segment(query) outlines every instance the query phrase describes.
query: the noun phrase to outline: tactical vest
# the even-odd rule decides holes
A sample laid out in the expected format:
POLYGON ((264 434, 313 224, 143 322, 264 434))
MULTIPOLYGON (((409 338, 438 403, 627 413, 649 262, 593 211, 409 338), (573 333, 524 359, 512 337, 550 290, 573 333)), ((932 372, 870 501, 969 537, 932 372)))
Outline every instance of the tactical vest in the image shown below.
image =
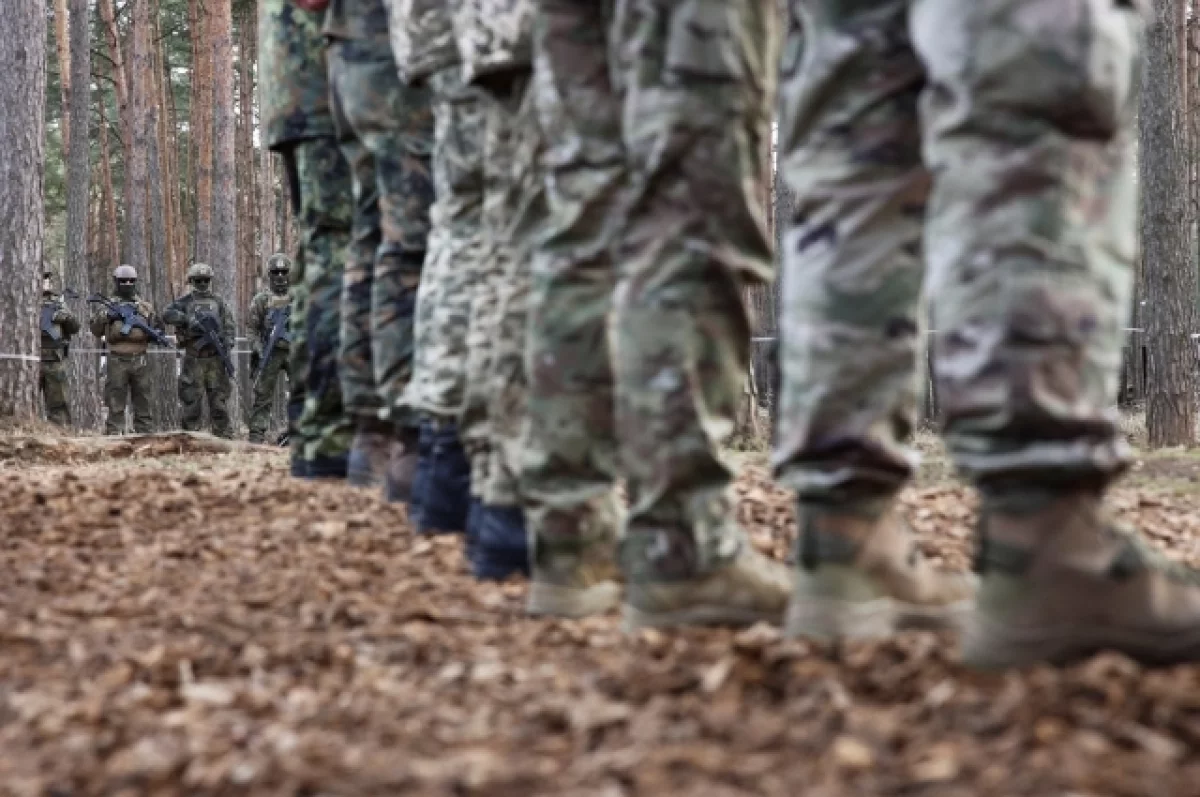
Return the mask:
POLYGON ((40 314, 40 350, 42 362, 58 362, 63 360, 67 357, 68 342, 61 325, 53 321, 54 315, 65 306, 57 297, 43 299, 40 314))
MULTIPOLYGON (((194 321, 203 315, 211 315, 218 321, 218 333, 223 332, 221 306, 221 302, 215 295, 200 297, 192 293, 190 297, 187 311, 189 320, 194 321)), ((207 345, 202 336, 191 336, 187 343, 187 349, 190 353, 208 356, 216 356, 218 353, 214 347, 207 345)))
MULTIPOLYGON (((114 354, 126 356, 144 354, 150 343, 149 336, 142 330, 135 327, 131 329, 128 335, 121 335, 123 323, 119 320, 107 322, 104 336, 110 352, 114 354)), ((139 298, 129 299, 114 296, 110 299, 116 306, 131 306, 137 314, 148 320, 152 312, 150 305, 139 298)))
MULTIPOLYGON (((285 310, 291 306, 291 293, 278 294, 268 291, 265 306, 264 323, 261 342, 264 348, 270 339, 272 316, 277 310, 285 310)), ((290 329, 287 329, 285 337, 279 339, 276 345, 279 349, 286 350, 290 348, 290 329)))

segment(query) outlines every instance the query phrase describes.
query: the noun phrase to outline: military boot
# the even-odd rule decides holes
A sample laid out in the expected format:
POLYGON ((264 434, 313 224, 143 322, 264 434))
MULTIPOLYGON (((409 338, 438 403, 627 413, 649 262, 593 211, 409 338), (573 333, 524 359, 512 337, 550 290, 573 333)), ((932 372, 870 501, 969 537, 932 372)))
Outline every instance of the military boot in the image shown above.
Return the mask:
POLYGON ((715 565, 691 576, 672 579, 661 579, 641 574, 631 574, 627 580, 624 614, 624 628, 628 631, 649 627, 665 627, 687 625, 751 625, 758 622, 778 624, 782 621, 791 589, 791 576, 786 566, 758 553, 740 533, 724 545, 728 550, 718 557, 715 565))
MULTIPOLYGON (((413 493, 419 455, 418 450, 419 432, 416 427, 401 425, 396 427, 390 443, 387 463, 384 475, 384 498, 391 503, 409 503, 413 500, 413 493)), ((410 503, 410 518, 412 514, 410 503)))
POLYGON ((531 544, 531 585, 527 596, 526 613, 535 616, 578 618, 606 613, 619 605, 621 593, 620 572, 616 557, 617 541, 616 529, 620 521, 612 498, 608 496, 574 513, 540 509, 539 533, 534 535, 531 544))
POLYGON ((530 571, 529 562, 529 550, 523 512, 520 506, 501 506, 481 503, 478 513, 476 532, 472 548, 472 570, 476 579, 501 581, 514 574, 528 575, 530 571))
POLYGON ((982 577, 977 606, 967 621, 963 644, 963 661, 978 668, 1014 667, 1040 662, 1065 663, 1105 649, 1118 651, 1146 664, 1166 664, 1200 660, 1200 572, 1167 561, 1132 530, 1118 526, 1103 514, 1100 493, 1086 491, 1045 500, 1042 505, 1017 511, 1009 500, 999 507, 986 500, 980 523, 980 540, 976 568, 982 577))
POLYGON ((949 573, 936 570, 918 549, 915 536, 893 507, 880 515, 854 514, 844 510, 801 504, 798 515, 800 533, 797 542, 798 571, 785 625, 785 635, 821 640, 882 638, 904 628, 941 628, 958 626, 969 612, 976 585, 975 577, 967 573, 949 573))
POLYGON ((385 421, 373 418, 358 418, 356 432, 349 454, 346 479, 354 487, 377 487, 383 479, 388 463, 393 441, 393 427, 385 421))

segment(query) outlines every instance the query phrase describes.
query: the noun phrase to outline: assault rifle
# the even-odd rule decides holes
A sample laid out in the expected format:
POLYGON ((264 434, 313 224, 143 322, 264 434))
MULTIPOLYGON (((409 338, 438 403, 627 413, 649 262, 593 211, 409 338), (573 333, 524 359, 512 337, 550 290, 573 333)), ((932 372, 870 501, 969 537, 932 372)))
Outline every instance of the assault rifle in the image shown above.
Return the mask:
POLYGON ((175 349, 169 339, 156 329, 130 305, 119 305, 102 296, 97 294, 88 297, 88 302, 101 304, 109 310, 110 319, 122 321, 121 335, 129 335, 132 329, 138 329, 144 332, 155 343, 165 348, 175 349))
POLYGON ((267 316, 267 320, 270 326, 270 333, 262 354, 260 362, 253 379, 253 385, 257 385, 276 347, 281 342, 291 342, 291 335, 288 327, 291 310, 290 306, 276 308, 270 311, 267 316))
POLYGON ((229 378, 235 377, 235 368, 228 352, 221 338, 218 318, 210 313, 199 314, 195 324, 200 331, 204 342, 215 349, 229 378))

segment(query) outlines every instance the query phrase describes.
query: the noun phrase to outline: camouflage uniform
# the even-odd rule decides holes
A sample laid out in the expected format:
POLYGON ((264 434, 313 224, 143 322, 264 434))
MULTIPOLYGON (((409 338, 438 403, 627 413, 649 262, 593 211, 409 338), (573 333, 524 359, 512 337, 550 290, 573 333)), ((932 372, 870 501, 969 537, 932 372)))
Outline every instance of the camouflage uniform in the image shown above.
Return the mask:
POLYGON ((79 321, 66 306, 62 297, 51 293, 43 295, 41 314, 41 364, 39 383, 45 406, 47 421, 62 427, 69 427, 71 422, 68 404, 66 362, 70 338, 77 334, 81 328, 79 321), (57 340, 48 333, 48 327, 54 330, 57 340))
POLYGON ((386 419, 399 424, 415 422, 399 403, 412 370, 413 317, 429 231, 429 208, 434 198, 430 166, 433 134, 433 119, 428 85, 401 83, 388 36, 388 15, 383 0, 332 0, 323 31, 329 39, 331 93, 340 145, 352 169, 355 202, 354 233, 344 284, 343 302, 342 379, 347 408, 355 418, 386 419))
POLYGON ((264 366, 262 360, 264 349, 271 334, 271 325, 277 313, 286 312, 291 305, 291 291, 278 292, 267 290, 259 293, 252 300, 247 319, 247 331, 252 347, 252 367, 261 369, 261 375, 253 387, 253 400, 249 424, 249 442, 263 442, 266 433, 272 406, 281 375, 288 375, 291 357, 289 340, 278 339, 264 366))
POLYGON ((543 608, 538 590, 531 590, 530 611, 587 613, 602 608, 612 592, 604 580, 619 520, 612 490, 619 463, 631 496, 621 560, 628 581, 627 618, 631 624, 781 619, 788 589, 787 575, 752 553, 734 519, 728 489, 732 473, 719 454, 719 444, 731 432, 746 376, 750 325, 741 290, 772 275, 765 206, 774 69, 772 4, 749 0, 710 2, 539 0, 534 91, 548 149, 543 162, 551 220, 534 257, 529 349, 530 391, 523 483, 535 548, 535 587, 579 591, 580 606, 543 608), (595 606, 587 594, 592 587, 600 591, 595 606))
POLYGON ((219 321, 221 342, 231 359, 234 352, 236 332, 234 317, 224 300, 214 294, 201 296, 192 292, 174 301, 163 313, 164 322, 174 327, 179 345, 184 354, 178 385, 183 430, 196 431, 201 429, 204 399, 207 398, 212 431, 215 435, 226 438, 233 438, 233 426, 228 404, 232 389, 232 383, 215 346, 206 341, 195 325, 200 317, 206 315, 215 317, 219 321))
MULTIPOLYGON (((125 428, 125 414, 127 403, 132 407, 134 433, 149 434, 155 430, 150 400, 151 385, 146 354, 150 340, 144 331, 133 327, 128 335, 122 335, 122 321, 110 319, 108 308, 99 305, 90 322, 90 330, 97 340, 103 338, 107 346, 104 398, 107 409, 105 435, 123 435, 125 428)), ((110 301, 119 306, 129 306, 152 327, 161 331, 163 326, 151 304, 135 294, 129 298, 110 296, 110 301)))
POLYGON ((349 167, 339 151, 330 107, 327 62, 321 30, 322 14, 299 9, 289 0, 261 0, 259 66, 267 145, 282 155, 288 172, 290 195, 301 238, 291 273, 293 295, 289 414, 294 473, 316 476, 343 476, 354 429, 343 408, 338 362, 342 283, 352 215, 352 192, 349 167))
POLYGON ((516 506, 519 493, 511 446, 512 428, 519 425, 524 410, 523 319, 527 280, 527 261, 514 251, 513 227, 521 208, 518 180, 529 175, 534 164, 515 161, 519 150, 528 155, 534 133, 532 110, 526 101, 531 67, 530 37, 533 8, 528 0, 464 0, 456 11, 454 25, 464 65, 464 79, 487 90, 484 132, 484 196, 483 217, 485 248, 471 277, 474 288, 468 325, 466 394, 460 422, 461 435, 472 462, 472 491, 489 505, 516 506), (499 427, 493 414, 498 409, 504 414, 499 427))
POLYGON ((1100 506, 1103 492, 1129 461, 1115 411, 1122 338, 1130 303, 1136 228, 1133 139, 1142 22, 1131 2, 1080 0, 792 0, 779 129, 779 173, 798 198, 784 238, 781 419, 773 463, 781 480, 799 492, 799 567, 787 632, 816 637, 872 636, 888 632, 909 609, 949 608, 946 577, 927 568, 911 540, 901 541, 893 498, 914 469, 907 442, 915 416, 914 378, 921 339, 919 298, 927 259, 928 293, 937 316, 933 369, 947 444, 960 469, 981 491, 978 601, 967 617, 962 659, 985 668, 1066 660, 1110 647, 1151 664, 1200 659, 1200 573, 1162 563, 1133 533, 1113 525, 1100 506))

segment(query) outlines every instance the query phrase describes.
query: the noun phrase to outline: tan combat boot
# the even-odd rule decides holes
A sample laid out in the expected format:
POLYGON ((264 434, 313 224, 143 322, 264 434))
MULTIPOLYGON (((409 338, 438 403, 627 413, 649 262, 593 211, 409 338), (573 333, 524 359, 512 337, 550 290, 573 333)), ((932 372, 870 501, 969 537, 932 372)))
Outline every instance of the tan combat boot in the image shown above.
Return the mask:
POLYGON ((797 543, 798 565, 795 590, 787 612, 785 635, 821 640, 884 638, 901 629, 953 627, 962 621, 970 610, 977 580, 970 574, 938 571, 921 553, 912 532, 893 507, 878 517, 802 507, 799 511, 800 535, 797 543))
POLYGON ((527 512, 530 529, 543 529, 542 533, 532 533, 531 575, 525 611, 530 615, 576 619, 606 613, 619 605, 621 593, 620 573, 616 558, 618 515, 611 497, 606 497, 572 513, 544 510, 527 512), (570 529, 572 533, 543 533, 548 526, 570 529))
POLYGON ((696 578, 678 581, 641 580, 628 586, 624 614, 624 626, 627 631, 650 627, 666 627, 688 625, 751 625, 758 622, 781 623, 791 589, 791 574, 786 566, 759 553, 745 539, 738 539, 736 552, 723 564, 696 578))
POLYGON ((1166 561, 1132 530, 1121 528, 1104 516, 1098 493, 1082 493, 1060 497, 1037 509, 1025 512, 985 510, 980 525, 980 545, 977 568, 983 577, 976 609, 966 623, 962 656, 966 664, 983 669, 1021 666, 1038 662, 1063 663, 1106 649, 1118 651, 1149 665, 1200 660, 1200 572, 1166 561))

